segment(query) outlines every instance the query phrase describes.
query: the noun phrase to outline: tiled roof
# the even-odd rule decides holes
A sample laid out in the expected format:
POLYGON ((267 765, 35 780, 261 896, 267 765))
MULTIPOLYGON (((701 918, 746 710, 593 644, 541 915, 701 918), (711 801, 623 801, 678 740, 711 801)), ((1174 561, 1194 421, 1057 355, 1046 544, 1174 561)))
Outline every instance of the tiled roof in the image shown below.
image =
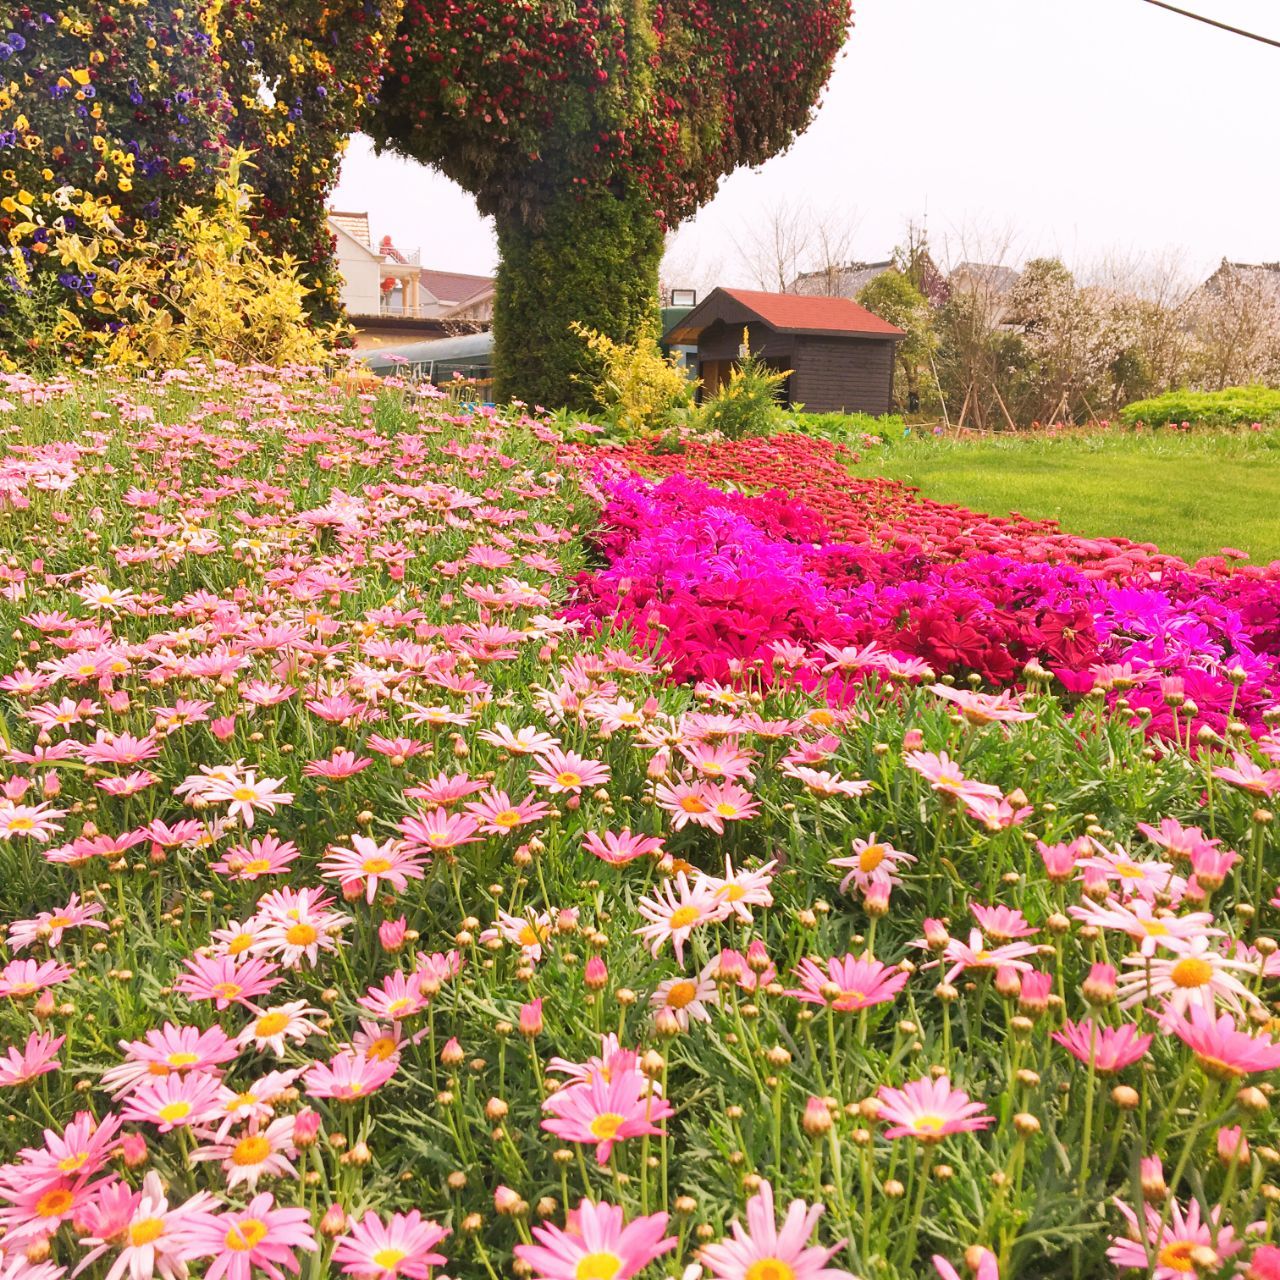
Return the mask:
POLYGON ((367 248, 372 249, 368 212, 343 212, 331 210, 328 215, 330 221, 367 248))
POLYGON ((735 289, 717 290, 754 313, 769 326, 780 331, 812 333, 837 333, 892 336, 903 336, 903 331, 849 299, 839 297, 781 294, 735 289))
POLYGON ((422 286, 442 303, 457 304, 464 302, 489 289, 494 283, 492 277, 427 269, 421 269, 420 276, 422 286))

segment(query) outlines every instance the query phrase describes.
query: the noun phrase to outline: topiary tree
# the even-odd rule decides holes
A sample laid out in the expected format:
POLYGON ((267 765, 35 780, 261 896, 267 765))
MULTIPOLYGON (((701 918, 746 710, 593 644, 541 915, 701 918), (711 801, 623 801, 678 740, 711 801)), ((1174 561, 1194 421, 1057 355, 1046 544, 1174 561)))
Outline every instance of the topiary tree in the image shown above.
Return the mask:
POLYGON ((583 346, 568 326, 575 320, 622 343, 657 332, 657 276, 664 230, 692 213, 714 193, 722 176, 740 165, 760 163, 786 146, 807 122, 844 39, 850 0, 407 0, 392 46, 378 104, 367 126, 378 143, 439 169, 474 194, 481 210, 496 220, 500 257, 495 314, 497 393, 552 405, 575 402, 584 394, 574 380, 583 346))

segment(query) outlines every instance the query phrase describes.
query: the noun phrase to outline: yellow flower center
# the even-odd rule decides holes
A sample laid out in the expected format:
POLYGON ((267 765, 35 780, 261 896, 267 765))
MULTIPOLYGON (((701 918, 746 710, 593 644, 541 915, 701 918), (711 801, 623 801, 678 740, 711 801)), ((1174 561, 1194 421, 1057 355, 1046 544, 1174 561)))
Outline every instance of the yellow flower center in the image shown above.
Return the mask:
POLYGON ((72 919, 64 915, 57 915, 49 918, 47 922, 50 929, 63 929, 72 925, 72 919))
POLYGON ((1170 977, 1176 986, 1185 989, 1206 986, 1212 979, 1214 972, 1213 965, 1199 957, 1185 957, 1174 964, 1170 970, 1170 977))
POLYGON ((708 812, 708 807, 701 798, 696 795, 687 795, 680 800, 680 807, 684 812, 698 814, 708 812))
POLYGON ((740 808, 730 802, 722 801, 715 806, 715 812, 718 816, 731 819, 739 816, 740 812, 740 808))
POLYGON ((526 922, 519 931, 518 938, 520 945, 527 947, 540 944, 544 939, 545 934, 526 922))
POLYGON ((945 1128, 946 1122, 944 1118, 935 1114, 924 1114, 915 1118, 912 1123, 912 1130, 918 1134, 937 1135, 945 1128))
MULTIPOLYGON (((835 721, 834 715, 829 711, 819 708, 808 713, 805 718, 808 723, 812 725, 823 727, 832 725, 835 721)), ((756 1277, 749 1277, 749 1280, 790 1280, 781 1276, 771 1277, 762 1276, 756 1277)))
POLYGON ((684 980, 674 983, 668 990, 666 1000, 667 1006, 678 1009, 684 1009, 697 998, 697 986, 693 981, 684 980))
POLYGON ((234 789, 232 793, 233 799, 239 802, 250 802, 257 798, 256 790, 245 785, 234 789))
POLYGON ((158 1217, 144 1218, 130 1226, 128 1236, 130 1245, 134 1247, 141 1247, 152 1243, 164 1233, 163 1219, 158 1217))
POLYGON ((312 944, 317 940, 318 932, 314 926, 308 923, 300 922, 289 927, 285 934, 286 940, 292 946, 307 946, 312 944))
POLYGON ((228 981, 215 984, 212 988, 212 992, 216 997, 227 1000, 232 1000, 239 996, 242 990, 241 985, 233 982, 228 981))
POLYGON ((758 1259, 744 1272, 744 1280, 795 1280, 796 1272, 790 1264, 776 1257, 758 1259))
POLYGON ((396 1042, 391 1036, 382 1036, 370 1043, 365 1050, 366 1058, 376 1061, 384 1061, 390 1059, 397 1050, 396 1042))
POLYGON ((377 1250, 370 1255, 371 1259, 381 1269, 385 1271, 393 1271, 407 1255, 407 1251, 391 1246, 386 1246, 377 1250))
POLYGON ((230 1158, 232 1163, 239 1167, 258 1165, 271 1154, 271 1143, 262 1135, 250 1135, 240 1140, 233 1149, 230 1158))
POLYGON ((9 830, 14 831, 29 831, 35 828, 34 820, 25 815, 21 815, 10 818, 8 825, 9 830))
POLYGON ((1142 921, 1142 927, 1147 936, 1156 937, 1167 936, 1170 932, 1168 928, 1161 920, 1154 920, 1142 921))
POLYGON ((1117 862, 1113 868, 1120 877, 1125 879, 1142 880, 1145 874, 1141 868, 1134 864, 1129 862, 1117 862))
POLYGON ((255 1033, 258 1037, 269 1038, 280 1034, 289 1024, 289 1016, 283 1012, 272 1011, 260 1017, 255 1024, 255 1033))
POLYGON ((270 860, 266 858, 258 858, 245 862, 241 869, 242 874, 264 873, 270 870, 270 860))
POLYGON ((166 1062, 169 1067, 180 1070, 194 1065, 199 1061, 199 1057, 196 1053, 189 1051, 176 1051, 167 1055, 166 1062))
POLYGON ((160 1119, 168 1124, 175 1124, 188 1116, 192 1110, 192 1104, 185 1100, 176 1100, 161 1107, 157 1113, 160 1119))
POLYGON ((74 1199, 71 1192, 64 1188, 57 1188, 47 1192, 37 1200, 35 1208, 37 1217, 51 1217, 64 1215, 71 1207, 74 1199))
POLYGON ((864 873, 872 873, 882 864, 886 856, 885 846, 879 843, 868 845, 858 856, 859 870, 864 873))
POLYGON ((520 815, 516 810, 509 809, 500 812, 493 816, 492 821, 494 825, 502 828, 509 829, 519 824, 521 820, 520 815))
POLYGON ((391 869, 392 865, 390 860, 380 856, 367 858, 362 864, 362 870, 368 875, 382 875, 391 869))
POLYGON ((602 1141, 611 1140, 615 1138, 619 1129, 624 1122, 624 1117, 617 1113, 603 1113, 594 1117, 589 1126, 589 1132, 597 1139, 602 1141))
POLYGON ((682 906, 674 911, 669 918, 668 923, 670 929, 675 930, 688 927, 697 922, 700 918, 701 913, 698 907, 690 906, 682 906))
POLYGON ((64 1158, 57 1163, 57 1167, 61 1172, 70 1174, 76 1172, 84 1166, 88 1158, 88 1152, 81 1151, 64 1158))
POLYGON ((1163 1247, 1158 1254, 1158 1261, 1161 1266, 1180 1273, 1193 1273, 1196 1267, 1191 1258, 1191 1254, 1197 1247, 1196 1242, 1183 1240, 1174 1242, 1163 1247))
POLYGON ((261 1219, 246 1217, 233 1224, 225 1235, 224 1242, 229 1249, 239 1252, 251 1251, 267 1236, 268 1227, 261 1219))
POLYGON ((582 1256, 576 1265, 573 1274, 574 1280, 615 1280, 622 1268, 622 1261, 617 1254, 606 1251, 597 1251, 582 1256))
POLYGON ((252 934, 242 933, 232 939, 227 948, 227 954, 234 957, 244 953, 252 946, 253 940, 252 934))
POLYGON ((582 779, 580 775, 572 771, 567 770, 560 773, 556 776, 557 784, 565 788, 570 788, 582 785, 582 779))

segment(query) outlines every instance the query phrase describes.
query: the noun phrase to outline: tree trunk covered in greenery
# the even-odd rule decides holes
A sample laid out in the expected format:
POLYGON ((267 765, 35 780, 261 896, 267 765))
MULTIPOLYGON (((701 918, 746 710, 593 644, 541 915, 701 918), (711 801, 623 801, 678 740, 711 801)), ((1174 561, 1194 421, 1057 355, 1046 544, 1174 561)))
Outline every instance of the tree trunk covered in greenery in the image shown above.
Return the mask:
POLYGON ((663 245, 661 227, 648 201, 638 191, 619 196, 608 190, 584 192, 580 189, 562 194, 535 227, 516 217, 497 218, 500 257, 494 315, 496 394, 499 400, 520 399, 531 405, 589 407, 591 395, 581 376, 586 372, 584 343, 569 327, 576 321, 622 343, 658 335, 658 271, 663 245))

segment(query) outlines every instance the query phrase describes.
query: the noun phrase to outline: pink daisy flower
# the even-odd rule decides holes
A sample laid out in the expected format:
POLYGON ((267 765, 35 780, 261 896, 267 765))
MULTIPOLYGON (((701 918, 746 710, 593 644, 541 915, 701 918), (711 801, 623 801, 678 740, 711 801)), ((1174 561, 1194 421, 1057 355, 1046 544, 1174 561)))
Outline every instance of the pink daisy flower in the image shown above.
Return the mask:
POLYGON ((729 907, 712 887, 699 879, 692 887, 682 870, 658 888, 653 897, 642 897, 637 903, 638 912, 650 923, 633 932, 647 941, 655 959, 667 939, 671 940, 678 961, 683 964, 684 946, 693 929, 703 924, 724 920, 730 913, 729 907))
POLYGON ((341 1050, 327 1063, 313 1062, 303 1076, 308 1095, 318 1098, 331 1098, 337 1101, 349 1102, 365 1097, 382 1087, 395 1073, 398 1062, 392 1059, 376 1060, 348 1049, 341 1050))
POLYGON ((352 848, 332 847, 320 864, 322 877, 340 880, 345 892, 349 886, 363 886, 366 902, 372 906, 381 881, 386 881, 397 893, 406 890, 409 879, 423 879, 424 872, 420 853, 406 848, 402 842, 392 839, 380 844, 370 837, 356 834, 351 837, 352 848))
POLYGON ((518 827, 542 820, 550 811, 550 806, 544 802, 536 801, 532 792, 519 803, 513 802, 505 791, 489 790, 477 800, 466 803, 464 808, 479 824, 479 830, 485 834, 506 835, 518 827))
POLYGON ((200 1211, 182 1226, 180 1255, 183 1261, 200 1258, 212 1259, 205 1273, 206 1280, 250 1280, 254 1269, 261 1269, 273 1280, 282 1280, 285 1271, 298 1275, 300 1267, 295 1251, 315 1252, 316 1246, 308 1209, 301 1208, 274 1209, 274 1198, 269 1192, 254 1196, 245 1209, 232 1209, 220 1214, 200 1211))
POLYGON ((293 841, 281 841, 275 836, 268 834, 259 839, 253 838, 248 845, 236 845, 229 849, 222 860, 211 864, 213 870, 237 880, 252 881, 262 876, 282 874, 300 854, 293 841))
POLYGON ((539 768, 530 772, 529 780, 533 785, 544 787, 553 794, 578 794, 585 788, 603 786, 610 780, 610 768, 601 762, 587 759, 574 752, 566 752, 555 746, 537 757, 539 768))
POLYGON ((217 1076, 194 1072, 186 1075, 173 1075, 144 1081, 130 1095, 121 1113, 122 1119, 140 1121, 156 1125, 161 1134, 177 1128, 205 1123, 220 1114, 220 1085, 217 1076))
POLYGON ((1199 1248, 1209 1248, 1222 1262, 1240 1251, 1243 1246, 1230 1225, 1218 1227, 1218 1208, 1203 1222, 1199 1203, 1193 1200, 1184 1211, 1176 1200, 1170 1200, 1166 1217, 1158 1210, 1144 1203, 1142 1223, 1129 1206, 1117 1200, 1117 1206, 1129 1224, 1129 1235, 1114 1238, 1106 1254, 1117 1269, 1139 1271, 1155 1280, 1180 1280, 1198 1270, 1190 1256, 1199 1248), (1151 1268, 1147 1250, 1154 1256, 1155 1266, 1151 1268))
POLYGON ((552 1118, 543 1120, 541 1127, 566 1141, 596 1144, 596 1159, 600 1165, 607 1165, 614 1143, 643 1134, 659 1135, 663 1132, 654 1122, 673 1115, 673 1108, 663 1099, 652 1092, 649 1081, 636 1069, 617 1072, 608 1080, 594 1075, 588 1082, 568 1087, 548 1097, 542 1107, 552 1118))
POLYGON ((13 960, 0 971, 0 996, 15 999, 24 999, 37 994, 46 988, 60 984, 70 978, 74 972, 72 968, 52 960, 40 962, 32 960, 13 960))
POLYGON ((877 1095, 881 1104, 881 1120, 890 1122, 894 1126, 885 1131, 888 1138, 911 1137, 926 1143, 937 1143, 950 1134, 978 1131, 994 1123, 994 1118, 985 1114, 982 1104, 972 1101, 964 1091, 952 1089, 949 1078, 944 1075, 937 1079, 923 1078, 908 1084, 901 1089, 881 1085, 877 1095))
POLYGON ((0 1058, 0 1087, 12 1087, 26 1084, 42 1075, 59 1071, 58 1052, 65 1041, 65 1036, 55 1036, 50 1032, 43 1033, 31 1032, 22 1049, 11 1045, 0 1058))
POLYGON ((479 824, 474 817, 464 814, 453 814, 442 808, 437 808, 429 813, 422 813, 403 819, 396 828, 405 838, 405 848, 413 852, 433 852, 449 849, 478 841, 479 824))
POLYGON ((261 1131, 254 1123, 249 1131, 238 1138, 219 1141, 195 1148, 188 1157, 191 1162, 219 1161, 226 1179, 227 1190, 233 1190, 243 1183, 252 1194, 262 1176, 298 1177, 292 1160, 297 1154, 293 1141, 295 1119, 293 1115, 284 1115, 273 1120, 261 1131))
POLYGON ((103 905, 94 902, 81 904, 78 894, 73 893, 65 906, 52 912, 40 912, 33 919, 16 922, 9 927, 8 940, 10 948, 16 952, 24 949, 36 941, 43 941, 50 948, 57 947, 61 943, 64 930, 79 928, 107 929, 106 923, 95 918, 103 912, 103 905))
POLYGON ((602 833, 588 832, 583 835, 583 848, 611 865, 623 865, 643 856, 661 857, 664 844, 663 838, 633 834, 628 827, 619 832, 607 831, 602 833))
POLYGON ((892 1000, 906 985, 909 976, 906 971, 885 965, 868 955, 858 956, 848 954, 841 958, 831 958, 823 962, 803 958, 795 969, 802 988, 789 990, 785 994, 806 1002, 826 1005, 838 1011, 857 1011, 892 1000))
POLYGON ((1253 966, 1244 961, 1228 958, 1212 947, 1210 938, 1201 936, 1184 943, 1179 953, 1168 957, 1134 954, 1124 957, 1123 964, 1132 970, 1122 978, 1117 991, 1121 1009, 1127 1009, 1151 999, 1166 998, 1169 1008, 1178 1013, 1185 1013, 1195 1005, 1212 1012, 1219 1001, 1238 1013, 1247 1004, 1257 1006, 1260 999, 1234 974, 1252 972, 1253 966))
POLYGON ((746 1205, 746 1229, 737 1221, 731 1224, 732 1238, 702 1247, 699 1258, 717 1280, 762 1280, 777 1277, 781 1280, 855 1280, 851 1272, 827 1265, 845 1244, 843 1240, 828 1248, 808 1243, 824 1210, 821 1202, 810 1206, 800 1199, 790 1201, 782 1226, 778 1228, 772 1185, 766 1180, 746 1205))
POLYGON ((533 1226, 532 1235, 540 1243, 516 1245, 515 1256, 531 1267, 534 1280, 629 1280, 676 1245, 676 1237, 663 1235, 669 1218, 666 1213, 641 1216, 626 1224, 621 1207, 582 1199, 569 1217, 566 1230, 549 1224, 533 1226))
POLYGON ((1162 1029, 1175 1035, 1191 1049, 1207 1074, 1221 1080, 1232 1081, 1248 1074, 1271 1071, 1280 1068, 1280 1044, 1265 1035, 1254 1036, 1238 1029, 1232 1017, 1226 1013, 1216 1017, 1212 1009, 1193 1004, 1186 1009, 1183 1017, 1171 1012, 1161 1021, 1162 1029))
POLYGON ((238 1056, 237 1046, 218 1025, 203 1030, 190 1026, 178 1026, 166 1021, 162 1027, 149 1029, 141 1041, 120 1041, 118 1046, 125 1051, 127 1062, 104 1071, 100 1082, 117 1099, 145 1081, 193 1072, 220 1075, 220 1065, 238 1056))
POLYGON ((866 890, 873 882, 888 881, 895 884, 900 882, 896 874, 898 867, 917 862, 915 857, 897 849, 886 841, 879 841, 875 832, 871 832, 866 839, 855 838, 852 843, 852 855, 829 860, 829 865, 850 871, 840 884, 840 892, 848 892, 850 885, 856 885, 859 890, 866 890))
POLYGON ((361 1220, 351 1225, 347 1233, 335 1243, 332 1262, 340 1264, 344 1273, 374 1280, 393 1280, 403 1274, 415 1280, 425 1280, 429 1267, 445 1264, 446 1258, 434 1249, 451 1232, 424 1217, 415 1209, 406 1214, 393 1212, 385 1223, 374 1210, 368 1210, 361 1220))
POLYGON ((186 1280, 187 1268, 179 1256, 183 1225, 191 1220, 194 1214, 213 1204, 213 1197, 208 1192, 198 1192, 181 1204, 171 1207, 159 1175, 150 1170, 144 1178, 141 1191, 135 1192, 121 1183, 115 1189, 118 1204, 104 1203, 106 1196, 81 1211, 78 1218, 82 1231, 79 1243, 89 1249, 79 1262, 81 1270, 112 1249, 118 1250, 103 1280, 149 1280, 158 1274, 162 1280, 186 1280))
POLYGON ((1051 1038, 1084 1064, 1091 1064, 1100 1075, 1112 1075, 1137 1062, 1145 1056, 1153 1040, 1153 1035, 1139 1033, 1136 1026, 1127 1024, 1117 1027, 1101 1026, 1089 1018, 1077 1023, 1066 1020, 1062 1031, 1053 1033, 1051 1038))
POLYGON ((186 959, 183 963, 189 972, 179 977, 174 984, 174 990, 183 994, 193 1001, 212 1000, 219 1011, 224 1010, 234 1003, 253 1009, 252 998, 267 993, 283 980, 273 976, 277 971, 276 965, 253 956, 240 961, 227 955, 213 957, 197 956, 186 959))

